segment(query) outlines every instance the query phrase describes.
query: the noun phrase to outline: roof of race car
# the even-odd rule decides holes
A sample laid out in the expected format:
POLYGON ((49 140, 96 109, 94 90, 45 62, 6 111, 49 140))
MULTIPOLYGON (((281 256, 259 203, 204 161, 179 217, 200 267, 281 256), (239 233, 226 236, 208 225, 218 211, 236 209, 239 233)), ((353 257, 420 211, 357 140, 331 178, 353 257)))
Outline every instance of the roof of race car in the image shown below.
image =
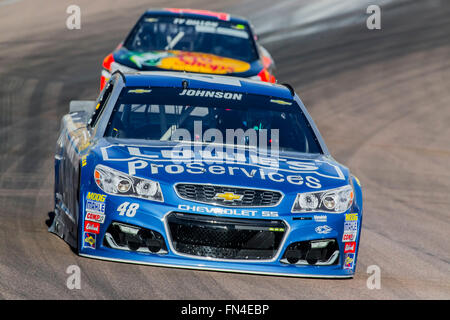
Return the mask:
POLYGON ((210 11, 208 10, 184 9, 182 8, 165 8, 163 9, 150 9, 145 12, 145 15, 156 15, 179 16, 183 16, 192 18, 205 19, 205 18, 215 20, 229 21, 235 23, 248 24, 248 20, 244 18, 236 16, 233 16, 227 13, 210 11))
POLYGON ((264 95, 289 100, 293 100, 293 96, 289 88, 282 85, 269 83, 256 80, 235 77, 204 74, 173 72, 163 72, 152 71, 148 72, 127 73, 123 74, 125 87, 164 87, 183 88, 183 80, 187 80, 187 89, 225 90, 234 92, 264 95))

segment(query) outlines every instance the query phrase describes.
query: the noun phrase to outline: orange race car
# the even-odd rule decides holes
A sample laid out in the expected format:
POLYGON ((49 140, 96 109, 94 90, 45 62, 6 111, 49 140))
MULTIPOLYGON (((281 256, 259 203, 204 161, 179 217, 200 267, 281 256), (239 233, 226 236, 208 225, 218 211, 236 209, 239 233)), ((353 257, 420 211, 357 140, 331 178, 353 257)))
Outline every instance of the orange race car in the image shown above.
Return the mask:
POLYGON ((117 70, 124 72, 149 71, 182 71, 209 74, 217 74, 244 77, 274 83, 276 80, 273 74, 275 67, 273 59, 266 49, 257 42, 257 38, 248 21, 242 18, 232 16, 226 13, 220 13, 203 10, 181 9, 168 8, 164 9, 146 11, 138 21, 124 41, 111 53, 104 58, 100 86, 101 90, 113 72, 117 70))

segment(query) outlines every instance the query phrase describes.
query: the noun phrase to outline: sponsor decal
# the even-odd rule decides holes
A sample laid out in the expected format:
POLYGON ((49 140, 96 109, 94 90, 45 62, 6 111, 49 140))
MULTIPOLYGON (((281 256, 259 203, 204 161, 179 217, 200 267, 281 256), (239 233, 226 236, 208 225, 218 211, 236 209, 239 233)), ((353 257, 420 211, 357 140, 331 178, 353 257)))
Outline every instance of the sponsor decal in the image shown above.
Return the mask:
MULTIPOLYGON (((218 19, 227 21, 230 19, 230 15, 228 13, 209 11, 210 10, 190 9, 171 8, 167 8, 164 10, 170 11, 176 13, 191 13, 200 15, 204 15, 208 16, 217 17, 218 19)), ((184 20, 186 19, 177 18, 173 20, 184 20)), ((188 20, 192 20, 194 19, 190 19, 188 20)), ((197 20, 200 21, 202 20, 197 20)))
POLYGON ((235 194, 232 192, 226 192, 224 193, 217 193, 214 198, 214 199, 218 200, 222 200, 226 202, 232 202, 241 200, 243 197, 243 195, 235 194))
POLYGON ((131 89, 127 91, 129 92, 127 93, 135 93, 140 94, 145 93, 149 93, 153 90, 149 89, 131 89))
POLYGON ((207 26, 212 27, 214 28, 219 26, 219 23, 215 21, 203 20, 189 19, 179 18, 175 18, 173 21, 174 24, 196 26, 198 25, 203 26, 207 26))
POLYGON ((332 230, 332 228, 326 225, 321 225, 323 226, 319 226, 315 228, 315 231, 320 234, 327 234, 331 232, 332 230))
MULTIPOLYGON (((239 216, 254 217, 258 215, 258 210, 238 209, 232 208, 234 209, 228 208, 210 207, 193 205, 193 206, 182 204, 178 205, 178 209, 186 211, 204 213, 214 214, 227 215, 239 216)), ((259 211, 260 215, 263 217, 278 217, 278 211, 259 211)))
POLYGON ((358 186, 362 187, 361 186, 361 184, 359 179, 355 176, 352 177, 354 177, 356 182, 357 182, 358 186))
POLYGON ((100 224, 96 222, 86 221, 85 222, 84 227, 84 231, 87 232, 92 233, 99 234, 100 230, 100 224))
POLYGON ((283 100, 274 99, 271 99, 270 102, 275 103, 282 105, 292 105, 292 102, 288 102, 283 100))
POLYGON ((312 217, 294 217, 293 220, 298 220, 302 221, 307 220, 312 220, 312 217))
POLYGON ((93 222, 104 223, 105 219, 105 215, 103 214, 96 213, 92 212, 87 212, 85 218, 85 220, 91 221, 93 222))
POLYGON ((86 166, 87 164, 87 155, 85 155, 81 157, 82 167, 86 166))
POLYGON ((86 211, 89 212, 103 214, 105 213, 105 204, 101 202, 89 200, 87 200, 86 203, 86 211))
POLYGON ((345 214, 345 221, 357 221, 358 219, 358 214, 356 213, 348 213, 350 214, 345 214))
POLYGON ((229 100, 242 100, 242 93, 223 92, 221 91, 201 90, 189 89, 185 89, 178 95, 182 96, 186 95, 187 96, 192 96, 208 98, 226 99, 229 100))
MULTIPOLYGON (((101 148, 103 160, 111 162, 128 162, 128 174, 133 175, 139 174, 158 175, 164 172, 168 174, 201 174, 226 175, 252 179, 269 180, 276 182, 287 182, 294 185, 305 185, 311 188, 317 189, 322 187, 320 178, 344 180, 345 176, 341 169, 336 165, 327 161, 319 160, 307 161, 290 158, 272 157, 247 152, 218 146, 214 148, 214 155, 209 148, 187 144, 180 148, 167 149, 162 147, 158 152, 144 147, 136 146, 110 146, 101 148)), ((203 132, 199 132, 195 135, 203 136, 203 132)))
POLYGON ((351 242, 356 240, 357 232, 344 232, 342 240, 344 242, 351 242))
POLYGON ((174 50, 170 51, 171 55, 162 59, 158 65, 159 68, 180 71, 214 74, 224 74, 244 72, 250 70, 250 64, 246 62, 229 58, 222 57, 211 54, 192 52, 187 52, 174 50))
MULTIPOLYGON (((157 67, 163 69, 189 72, 213 74, 225 74, 243 72, 250 70, 250 64, 246 62, 230 58, 223 57, 210 54, 194 52, 189 52, 174 50, 160 52, 158 51, 144 53, 128 52, 121 55, 120 59, 127 59, 134 63, 139 69, 146 67, 157 67)), ((230 32, 248 34, 244 31, 238 31, 230 29, 230 32)))
POLYGON ((96 234, 94 233, 84 232, 83 235, 83 248, 87 248, 94 249, 96 248, 96 234))
POLYGON ((91 200, 100 202, 104 202, 106 198, 106 195, 94 193, 89 191, 86 197, 87 200, 91 200))
POLYGON ((231 28, 241 30, 245 30, 245 25, 239 24, 235 25, 232 25, 231 28))
POLYGON ((257 179, 279 183, 286 182, 297 186, 304 185, 312 189, 318 189, 322 187, 321 180, 315 177, 309 175, 291 174, 284 174, 280 168, 277 172, 269 168, 248 168, 240 166, 234 166, 212 165, 197 162, 177 164, 163 164, 151 163, 140 160, 128 162, 128 174, 132 175, 136 175, 137 170, 146 169, 147 174, 156 175, 160 174, 163 172, 174 175, 186 173, 189 174, 206 174, 235 176, 239 178, 257 179))
POLYGON ((319 222, 327 222, 327 216, 325 215, 314 215, 314 221, 319 222))
POLYGON ((131 61, 140 69, 144 66, 151 67, 157 66, 160 64, 162 59, 166 57, 171 56, 171 53, 167 52, 157 52, 135 53, 131 53, 127 52, 126 54, 121 55, 120 59, 128 59, 131 61))
POLYGON ((355 257, 355 254, 353 253, 347 253, 346 255, 345 253, 344 264, 344 269, 353 269, 355 257))
POLYGON ((347 232, 356 232, 357 230, 357 225, 358 225, 357 221, 346 221, 348 222, 344 222, 344 233, 347 232))
POLYGON ((356 242, 347 242, 349 243, 345 243, 344 248, 344 253, 355 253, 356 247, 356 242))

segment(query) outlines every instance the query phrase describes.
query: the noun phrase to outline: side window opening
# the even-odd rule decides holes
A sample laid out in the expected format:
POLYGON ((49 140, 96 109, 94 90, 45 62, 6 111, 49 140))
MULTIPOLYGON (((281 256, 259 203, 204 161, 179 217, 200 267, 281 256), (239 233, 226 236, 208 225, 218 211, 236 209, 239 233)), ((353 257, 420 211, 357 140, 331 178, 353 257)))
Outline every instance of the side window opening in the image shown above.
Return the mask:
POLYGON ((100 96, 97 102, 95 110, 91 118, 88 123, 88 126, 92 128, 95 127, 104 109, 108 102, 110 97, 113 90, 113 84, 111 80, 106 86, 103 92, 100 96))

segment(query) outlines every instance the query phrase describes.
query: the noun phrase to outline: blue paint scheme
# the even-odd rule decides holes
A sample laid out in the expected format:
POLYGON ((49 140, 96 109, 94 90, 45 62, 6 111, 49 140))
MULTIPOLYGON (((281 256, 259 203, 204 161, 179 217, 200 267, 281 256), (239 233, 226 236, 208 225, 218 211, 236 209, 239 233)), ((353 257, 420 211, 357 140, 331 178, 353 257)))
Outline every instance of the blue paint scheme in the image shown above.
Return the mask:
MULTIPOLYGON (((151 72, 149 73, 124 75, 115 73, 95 103, 105 103, 104 96, 110 89, 110 95, 96 125, 92 127, 87 124, 92 115, 89 111, 70 113, 63 118, 55 159, 55 220, 49 230, 57 234, 78 250, 80 255, 108 260, 187 268, 281 275, 315 277, 352 277, 356 267, 356 258, 353 269, 344 269, 344 242, 342 242, 345 214, 317 213, 291 213, 297 193, 332 189, 352 183, 354 190, 354 201, 347 213, 358 213, 358 228, 355 259, 358 252, 362 220, 363 206, 361 187, 346 167, 336 162, 331 156, 318 130, 298 96, 293 97, 287 87, 238 78, 232 81, 239 81, 241 86, 231 86, 220 82, 223 77, 174 73, 151 72), (271 179, 255 175, 252 179, 241 168, 251 169, 256 167, 251 164, 240 165, 236 164, 224 165, 238 168, 232 176, 228 171, 219 175, 208 172, 201 174, 188 173, 185 165, 182 173, 169 174, 162 167, 157 174, 152 174, 148 168, 137 170, 134 176, 159 181, 164 197, 164 203, 135 198, 106 194, 95 183, 93 172, 96 165, 102 164, 128 174, 128 160, 136 159, 153 160, 140 156, 130 156, 128 147, 137 145, 141 154, 156 157, 156 163, 162 159, 161 151, 169 148, 160 144, 137 140, 103 138, 106 125, 121 89, 133 87, 163 87, 182 88, 182 78, 189 80, 189 88, 245 92, 270 96, 275 99, 295 100, 307 117, 324 154, 282 154, 279 173, 283 175, 285 181, 276 181, 282 179, 281 175, 271 179), (222 261, 200 257, 189 257, 175 253, 168 238, 164 216, 174 211, 183 212, 179 204, 212 208, 215 206, 181 199, 174 190, 174 183, 183 182, 206 184, 210 183, 240 187, 272 189, 280 191, 285 195, 280 204, 274 207, 248 208, 255 211, 255 216, 246 218, 283 220, 289 227, 279 251, 273 261, 222 261), (169 252, 164 255, 123 251, 106 247, 102 240, 108 227, 113 220, 154 230, 163 235, 169 252), (294 241, 336 238, 339 246, 339 264, 330 266, 292 265, 279 262, 286 248, 294 241), (97 237, 96 249, 83 248, 83 239, 86 197, 89 192, 106 195, 105 204, 105 220, 97 237), (297 185, 286 182, 286 176, 292 173, 286 161, 298 161, 317 166, 318 170, 300 171, 297 175, 303 176, 312 175, 320 180, 320 188, 311 189, 305 184, 297 185), (117 208, 125 201, 139 204, 139 210, 133 218, 119 215, 117 208), (332 230, 327 234, 318 234, 314 228, 327 224, 332 230), (278 211, 278 218, 262 216, 262 211, 278 211), (317 215, 326 215, 327 222, 317 222, 313 219, 317 215), (302 217, 311 219, 298 220, 302 217)), ((190 212, 195 214, 214 215, 209 213, 190 212)), ((229 215, 215 214, 222 217, 229 215)))

